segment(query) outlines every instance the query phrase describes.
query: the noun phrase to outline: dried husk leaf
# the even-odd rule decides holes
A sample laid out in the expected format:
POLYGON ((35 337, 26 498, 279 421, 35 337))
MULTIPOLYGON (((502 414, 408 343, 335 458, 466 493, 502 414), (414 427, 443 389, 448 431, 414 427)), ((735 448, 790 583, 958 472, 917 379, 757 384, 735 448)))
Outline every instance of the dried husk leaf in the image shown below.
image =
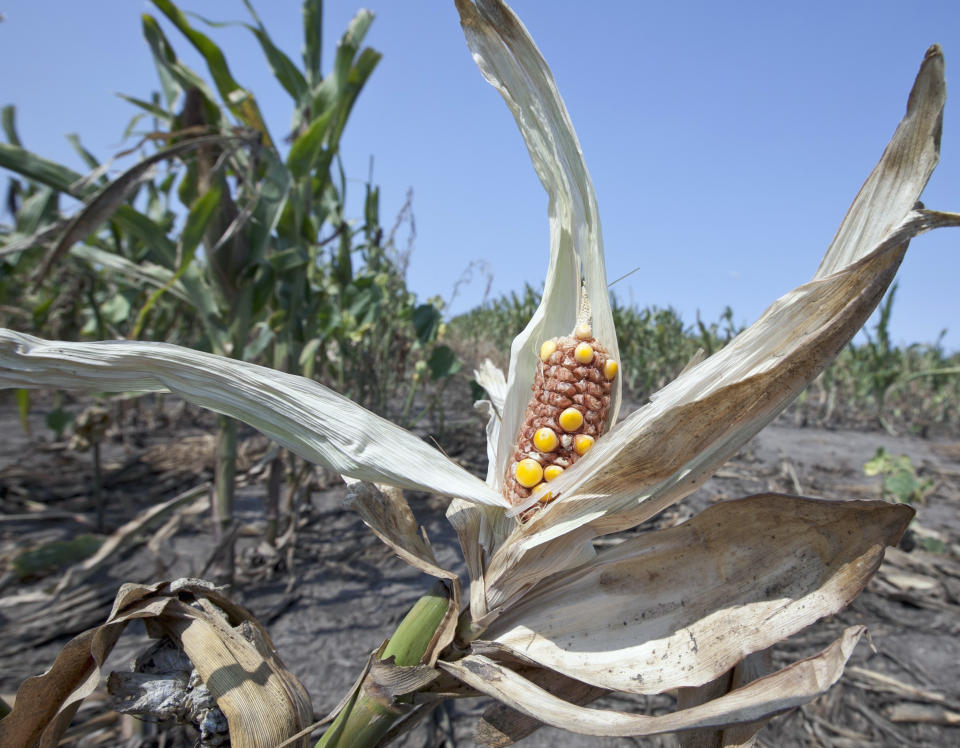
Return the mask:
POLYGON ((479 503, 506 506, 504 497, 417 437, 312 380, 244 362, 168 344, 120 341, 92 343, 52 342, 0 328, 0 387, 82 389, 96 391, 170 391, 193 403, 244 421, 309 461, 328 466, 339 473, 359 479, 468 499, 479 503))
POLYGON ((472 655, 452 663, 439 662, 438 666, 474 688, 542 722, 576 733, 611 737, 652 735, 692 729, 715 728, 740 723, 752 723, 808 702, 830 688, 842 675, 843 667, 865 630, 861 625, 847 628, 843 635, 818 655, 803 660, 702 705, 660 716, 637 715, 618 711, 587 708, 575 705, 556 697, 504 666, 484 656, 472 655))
POLYGON ((485 359, 479 369, 475 370, 474 375, 475 380, 486 392, 489 399, 477 401, 474 405, 475 409, 487 418, 486 437, 488 464, 486 481, 492 486, 498 486, 500 478, 497 473, 498 466, 497 453, 502 423, 502 415, 505 405, 507 387, 505 377, 502 371, 493 364, 489 359, 485 359))
POLYGON ((232 745, 240 746, 272 747, 300 730, 313 716, 307 692, 279 660, 266 633, 250 614, 223 597, 213 586, 199 580, 184 579, 147 585, 125 584, 119 590, 110 615, 105 623, 76 636, 62 650, 49 670, 42 675, 28 679, 19 687, 13 712, 0 722, 0 746, 39 745, 44 747, 57 745, 81 702, 98 687, 103 664, 128 622, 144 618, 161 626, 171 624, 174 629, 200 621, 187 638, 192 641, 187 651, 230 723, 232 745), (237 622, 245 621, 253 642, 233 634, 222 645, 219 633, 199 633, 209 618, 223 619, 214 609, 221 610, 237 622), (258 726, 256 734, 248 732, 243 716, 237 716, 240 697, 238 692, 261 705, 243 704, 244 709, 252 711, 261 708, 269 710, 269 729, 258 726), (231 655, 222 659, 223 668, 202 673, 197 658, 209 664, 216 655, 197 650, 196 641, 201 639, 200 648, 227 649, 231 655), (179 598, 180 594, 189 595, 206 609, 186 605, 179 598), (229 682, 227 692, 219 692, 229 682))
POLYGON ((482 636, 543 666, 598 687, 625 692, 652 694, 675 688, 702 685, 725 673, 748 655, 764 649, 845 606, 860 592, 881 562, 885 547, 897 543, 914 513, 910 507, 875 501, 837 502, 769 494, 715 504, 684 524, 632 538, 602 553, 584 568, 542 583, 492 623, 482 636))
MULTIPOLYGON (((700 687, 677 689, 677 709, 681 710, 707 702, 773 672, 774 668, 770 649, 749 656, 734 668, 713 681, 700 687)), ((475 730, 475 739, 478 744, 492 748, 504 748, 519 742, 543 726, 542 722, 497 701, 486 709, 475 730)), ((489 655, 499 663, 507 666, 533 683, 565 701, 581 707, 611 692, 568 677, 545 668, 519 667, 504 661, 502 653, 489 655)), ((678 734, 677 738, 683 748, 733 748, 752 745, 756 734, 769 719, 763 719, 752 723, 731 725, 720 729, 689 730, 678 734)))
MULTIPOLYGON (((547 193, 550 230, 550 260, 541 303, 527 326, 512 343, 502 426, 497 451, 495 487, 499 487, 527 403, 536 365, 535 351, 543 340, 569 334, 576 324, 581 295, 581 280, 591 303, 593 332, 616 360, 619 356, 608 293, 596 196, 570 119, 548 66, 527 31, 511 9, 498 0, 457 0, 456 4, 468 46, 482 74, 502 95, 515 119, 526 144, 533 166, 547 193)), ((610 422, 615 421, 620 403, 620 384, 617 380, 611 400, 610 422)))

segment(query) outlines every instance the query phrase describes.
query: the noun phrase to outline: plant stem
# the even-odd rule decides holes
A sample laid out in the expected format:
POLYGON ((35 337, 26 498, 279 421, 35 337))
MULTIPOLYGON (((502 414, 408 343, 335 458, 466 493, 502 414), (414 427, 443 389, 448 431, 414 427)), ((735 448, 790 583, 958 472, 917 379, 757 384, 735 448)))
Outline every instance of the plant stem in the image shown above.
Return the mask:
MULTIPOLYGON (((226 535, 233 520, 234 497, 235 493, 238 428, 238 421, 226 416, 218 416, 218 428, 216 440, 214 495, 213 513, 215 538, 218 542, 226 535)), ((233 549, 232 544, 225 554, 223 575, 228 583, 233 581, 233 549)))
MULTIPOLYGON (((364 681, 314 748, 364 748, 376 746, 398 718, 408 711, 409 705, 394 700, 369 679, 364 681)), ((446 586, 438 581, 430 592, 419 599, 400 623, 379 659, 384 660, 393 657, 396 666, 417 666, 427 653, 428 648, 448 609, 449 597, 446 586)))
POLYGON ((276 455, 270 460, 267 486, 266 507, 266 519, 267 523, 265 537, 267 543, 272 547, 276 546, 278 530, 278 522, 281 486, 285 470, 282 450, 278 447, 276 455))
POLYGON ((97 511, 97 531, 103 534, 105 525, 105 499, 102 492, 101 463, 99 443, 94 441, 91 446, 93 469, 93 494, 97 511))

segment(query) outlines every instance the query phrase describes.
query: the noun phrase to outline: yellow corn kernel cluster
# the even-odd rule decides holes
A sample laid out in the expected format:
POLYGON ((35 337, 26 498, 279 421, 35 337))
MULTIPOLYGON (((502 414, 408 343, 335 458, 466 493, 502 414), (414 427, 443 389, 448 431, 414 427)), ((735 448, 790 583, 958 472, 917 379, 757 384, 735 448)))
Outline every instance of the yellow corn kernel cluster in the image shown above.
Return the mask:
POLYGON ((605 349, 594 337, 590 324, 581 322, 570 336, 545 341, 540 347, 538 367, 532 393, 505 480, 505 494, 514 506, 535 495, 542 505, 552 501, 554 496, 547 486, 589 450, 603 432, 609 407, 612 383, 619 371, 618 362, 610 358, 605 349))

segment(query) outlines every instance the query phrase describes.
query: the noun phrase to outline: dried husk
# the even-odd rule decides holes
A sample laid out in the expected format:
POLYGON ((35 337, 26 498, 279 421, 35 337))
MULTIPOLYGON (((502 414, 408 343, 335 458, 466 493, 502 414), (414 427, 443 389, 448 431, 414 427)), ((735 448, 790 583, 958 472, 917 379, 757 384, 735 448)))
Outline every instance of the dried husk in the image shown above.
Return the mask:
MULTIPOLYGON (((19 688, 12 713, 0 722, 0 745, 39 745, 44 748, 57 745, 83 699, 99 686, 102 666, 126 625, 136 618, 148 621, 148 629, 165 631, 179 641, 229 721, 232 746, 239 748, 272 748, 300 731, 312 720, 312 708, 306 691, 279 659, 266 632, 247 611, 229 601, 214 586, 200 580, 185 579, 148 585, 124 584, 118 592, 108 621, 75 637, 64 647, 47 673, 26 680, 19 688), (249 638, 240 635, 233 626, 242 626, 249 638)), ((307 745, 306 738, 295 745, 307 745)))
MULTIPOLYGON (((595 192, 570 118, 548 66, 525 28, 510 8, 498 1, 455 0, 467 43, 482 74, 501 94, 514 117, 525 142, 535 170, 548 195, 550 235, 549 263, 541 302, 527 326, 512 343, 506 395, 496 449, 496 475, 490 483, 499 489, 526 406, 536 366, 536 351, 544 340, 568 335, 576 324, 583 292, 590 298, 594 334, 615 360, 619 357, 605 273, 602 236, 595 192)), ((612 392, 609 420, 615 422, 622 396, 619 379, 612 392)))
POLYGON ((835 502, 772 494, 765 494, 713 505, 683 525, 634 537, 600 554, 584 568, 544 581, 489 625, 482 637, 531 661, 597 687, 631 693, 652 694, 680 687, 698 686, 717 678, 750 654, 766 648, 843 607, 861 591, 882 560, 885 547, 897 543, 914 513, 908 506, 874 501, 835 502))
POLYGON ((554 696, 508 668, 485 656, 473 655, 451 663, 441 661, 438 666, 474 688, 544 723, 581 734, 616 737, 652 735, 686 730, 724 727, 733 724, 756 722, 808 702, 830 688, 842 675, 844 666, 866 629, 862 625, 846 628, 843 635, 821 652, 702 705, 660 716, 637 715, 618 711, 581 707, 554 696))

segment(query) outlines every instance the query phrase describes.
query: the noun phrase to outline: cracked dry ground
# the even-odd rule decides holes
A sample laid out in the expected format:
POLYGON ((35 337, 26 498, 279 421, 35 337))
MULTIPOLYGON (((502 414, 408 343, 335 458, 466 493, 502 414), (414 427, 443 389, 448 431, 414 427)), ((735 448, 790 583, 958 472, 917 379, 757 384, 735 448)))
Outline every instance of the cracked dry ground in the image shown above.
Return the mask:
MULTIPOLYGON (((860 644, 842 681, 816 702, 775 719, 759 735, 760 746, 960 745, 960 635, 960 442, 954 433, 927 439, 878 431, 800 427, 786 414, 760 434, 697 493, 648 523, 660 527, 679 523, 712 502, 769 490, 841 499, 879 497, 879 478, 866 478, 862 466, 881 446, 894 455, 906 454, 933 486, 901 548, 892 550, 867 590, 847 609, 783 643, 773 655, 782 664, 818 651, 850 624, 869 625, 875 650, 860 644)), ((318 717, 334 706, 353 682, 366 659, 431 582, 392 555, 342 502, 345 489, 336 477, 315 469, 309 476, 309 495, 297 511, 296 530, 278 551, 263 544, 268 442, 251 431, 243 432, 237 510, 239 523, 236 583, 231 594, 267 625, 281 656, 309 690, 318 717)), ((120 583, 212 574, 216 567, 205 498, 201 496, 126 539, 103 564, 82 575, 72 573, 67 587, 54 592, 65 571, 40 567, 27 576, 15 574, 11 560, 25 549, 95 531, 96 513, 91 497, 91 460, 89 452, 73 452, 42 425, 51 399, 38 398, 31 415, 32 439, 23 432, 12 397, 4 392, 0 407, 4 439, 0 447, 0 653, 0 694, 10 698, 23 678, 45 671, 69 637, 104 620, 120 583)), ((113 401, 114 422, 102 452, 107 531, 115 530, 145 508, 202 484, 212 476, 213 418, 172 398, 113 401)), ((72 745, 192 745, 192 738, 184 728, 139 727, 107 710, 99 693, 83 706, 72 728, 72 745)), ((463 700, 435 712, 397 745, 411 746, 472 746, 473 724, 489 702, 478 698, 463 700)), ((471 415, 451 421, 450 413, 470 413, 465 388, 456 392, 442 434, 431 434, 448 455, 479 475, 486 471, 481 422, 471 415)), ((440 564, 462 571, 456 541, 438 500, 413 495, 411 503, 434 545, 440 564)), ((633 739, 589 738, 544 727, 523 743, 532 746, 600 746, 673 745, 671 738, 633 739)), ((672 709, 673 698, 616 696, 597 703, 607 708, 661 713, 672 709)), ((147 641, 142 629, 131 626, 105 670, 124 670, 147 641)))

